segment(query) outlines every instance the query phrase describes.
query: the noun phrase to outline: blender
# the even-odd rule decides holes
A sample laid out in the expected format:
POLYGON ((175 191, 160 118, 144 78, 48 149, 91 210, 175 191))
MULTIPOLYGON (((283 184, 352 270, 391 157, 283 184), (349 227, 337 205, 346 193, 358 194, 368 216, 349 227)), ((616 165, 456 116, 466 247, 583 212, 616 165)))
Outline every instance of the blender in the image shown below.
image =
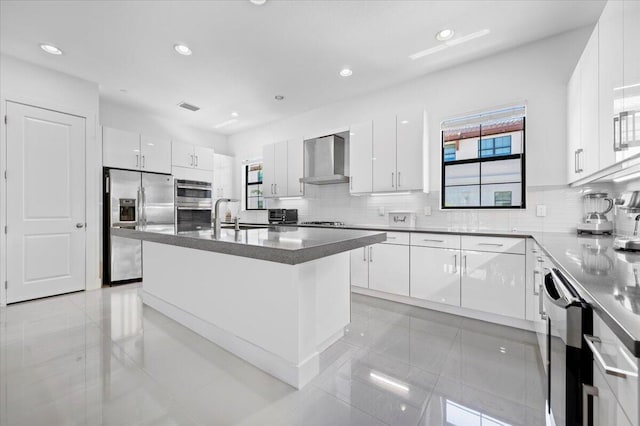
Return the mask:
POLYGON ((611 234, 613 230, 613 222, 609 221, 606 215, 612 208, 614 203, 612 199, 608 198, 608 194, 604 192, 590 192, 583 195, 583 209, 584 215, 583 222, 577 225, 577 230, 578 234, 588 233, 597 235, 606 234, 611 234))

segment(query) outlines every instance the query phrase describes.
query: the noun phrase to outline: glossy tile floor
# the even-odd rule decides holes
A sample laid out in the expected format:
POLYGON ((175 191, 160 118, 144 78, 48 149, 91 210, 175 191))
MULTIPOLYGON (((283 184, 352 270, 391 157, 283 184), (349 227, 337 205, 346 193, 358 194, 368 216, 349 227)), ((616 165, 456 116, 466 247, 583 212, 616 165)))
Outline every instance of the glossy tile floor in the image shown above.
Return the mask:
POLYGON ((23 303, 0 309, 0 421, 1 425, 132 424, 157 425, 293 425, 505 425, 544 425, 544 401, 541 371, 534 334, 362 296, 353 295, 352 321, 344 337, 321 355, 321 374, 302 391, 296 391, 141 303, 139 286, 131 285, 23 303))

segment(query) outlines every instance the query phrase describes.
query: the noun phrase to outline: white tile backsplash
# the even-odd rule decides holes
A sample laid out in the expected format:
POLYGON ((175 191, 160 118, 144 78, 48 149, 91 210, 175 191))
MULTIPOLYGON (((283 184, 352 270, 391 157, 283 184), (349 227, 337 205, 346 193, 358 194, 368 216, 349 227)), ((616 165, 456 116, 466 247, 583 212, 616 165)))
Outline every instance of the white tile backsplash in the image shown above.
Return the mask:
MULTIPOLYGON (((413 193, 408 195, 390 196, 350 196, 348 184, 317 186, 307 185, 304 198, 299 200, 268 200, 267 204, 269 208, 297 208, 299 212, 299 221, 324 220, 340 221, 350 224, 388 225, 387 212, 394 210, 407 210, 416 212, 416 227, 453 228, 463 230, 494 230, 507 231, 511 230, 568 232, 574 230, 582 217, 582 190, 578 188, 563 187, 532 187, 527 190, 527 208, 510 210, 440 210, 440 192, 424 193, 413 193), (547 206, 547 217, 536 217, 536 207, 539 203, 547 206), (425 206, 431 207, 431 216, 424 215, 425 206), (384 208, 385 214, 380 217, 379 212, 380 207, 384 208)), ((257 212, 243 212, 242 221, 267 222, 266 212, 257 212)))

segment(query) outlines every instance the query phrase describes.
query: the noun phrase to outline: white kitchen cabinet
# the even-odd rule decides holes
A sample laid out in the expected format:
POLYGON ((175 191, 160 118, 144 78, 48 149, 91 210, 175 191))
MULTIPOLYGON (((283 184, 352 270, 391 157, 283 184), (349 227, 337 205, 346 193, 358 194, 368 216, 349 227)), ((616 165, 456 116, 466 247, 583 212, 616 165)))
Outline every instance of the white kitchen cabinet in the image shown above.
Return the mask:
POLYGON ((171 141, 165 139, 141 135, 137 133, 120 130, 107 127, 103 127, 103 165, 106 167, 112 167, 131 170, 137 170, 161 173, 171 173, 171 141))
POLYGON ((172 141, 172 165, 178 167, 192 168, 200 170, 213 171, 214 167, 214 150, 210 148, 200 146, 182 142, 172 141))
POLYGON ((580 111, 581 99, 580 84, 581 72, 581 64, 579 61, 569 81, 567 89, 567 147, 568 151, 567 156, 567 175, 568 183, 572 183, 581 177, 579 170, 579 158, 582 153, 581 148, 581 116, 580 111))
POLYGON ((397 186, 396 163, 396 119, 395 115, 390 115, 377 118, 373 123, 373 155, 372 159, 373 183, 373 192, 384 192, 395 191, 397 186))
POLYGON ((518 318, 525 319, 525 256, 516 254, 482 251, 461 250, 461 306, 486 312, 518 318))
POLYGON ((304 174, 303 140, 301 139, 292 139, 287 141, 287 196, 300 196, 304 195, 304 185, 300 182, 300 178, 303 178, 304 174))
POLYGON ((140 149, 140 134, 107 127, 103 127, 103 165, 106 167, 111 167, 125 169, 136 170, 140 169, 141 156, 140 149))
POLYGON ((587 176, 599 170, 599 132, 598 121, 599 117, 598 98, 598 40, 599 28, 597 23, 587 43, 580 60, 581 64, 580 70, 581 74, 580 83, 580 106, 581 146, 582 152, 578 159, 578 163, 580 175, 587 176))
POLYGON ((195 168, 202 170, 214 170, 214 150, 203 146, 194 145, 195 168))
POLYGON ((600 168, 608 167, 617 161, 614 149, 614 119, 622 110, 622 91, 618 89, 623 86, 623 41, 624 37, 623 20, 623 2, 617 1, 608 1, 599 19, 598 62, 598 74, 599 98, 598 102, 599 112, 599 146, 600 168))
POLYGON ((460 249, 449 249, 412 246, 410 256, 410 296, 417 298, 456 306, 460 306, 460 249))
POLYGON ((419 190, 423 188, 423 144, 424 122, 424 111, 418 110, 399 113, 397 116, 397 165, 396 188, 399 191, 414 190, 419 190))
POLYGON ((350 170, 350 193, 367 193, 373 191, 372 179, 373 135, 373 123, 370 121, 365 123, 355 124, 350 126, 349 138, 350 170))
POLYGON ((213 185, 213 200, 221 198, 231 198, 233 195, 233 181, 234 161, 234 157, 220 154, 214 154, 213 185))
POLYGON ((623 48, 623 87, 618 90, 622 92, 622 112, 627 115, 621 118, 621 140, 629 146, 619 153, 618 159, 625 159, 640 154, 640 48, 639 44, 640 36, 640 1, 623 1, 623 27, 624 31, 623 48))
POLYGON ((350 253, 350 281, 352 286, 367 288, 369 287, 369 255, 368 257, 369 247, 362 247, 364 248, 352 250, 350 253))
POLYGON ((386 244, 378 244, 370 247, 369 256, 369 288, 376 290, 399 295, 409 296, 409 273, 410 251, 410 246, 386 244))
POLYGON ((191 144, 173 141, 172 144, 172 165, 178 167, 185 167, 192 168, 195 166, 193 145, 191 144))
POLYGON ((263 146, 263 185, 265 198, 273 198, 287 196, 287 141, 276 143, 263 146))
POLYGON ((599 394, 594 398, 593 407, 594 405, 593 413, 596 418, 593 424, 612 426, 633 426, 623 411, 622 407, 609 387, 600 369, 594 366, 593 371, 593 384, 599 394))
POLYGON ((140 140, 141 159, 140 163, 142 171, 171 174, 171 140, 141 135, 140 140))

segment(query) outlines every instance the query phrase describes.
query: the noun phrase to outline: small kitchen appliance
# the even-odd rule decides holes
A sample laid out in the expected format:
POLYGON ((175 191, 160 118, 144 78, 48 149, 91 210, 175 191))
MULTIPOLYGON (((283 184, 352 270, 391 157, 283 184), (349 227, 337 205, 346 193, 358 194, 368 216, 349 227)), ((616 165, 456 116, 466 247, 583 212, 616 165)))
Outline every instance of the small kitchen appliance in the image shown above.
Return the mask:
POLYGON ((611 234, 613 230, 613 222, 609 221, 606 215, 613 208, 613 200, 609 198, 607 193, 603 192, 590 192, 583 195, 583 203, 584 215, 583 222, 577 225, 577 230, 578 234, 588 233, 597 235, 604 234, 611 234))
POLYGON ((616 237, 613 244, 614 248, 619 250, 640 251, 640 236, 638 236, 638 227, 640 219, 640 191, 630 191, 622 194, 620 198, 616 200, 617 209, 626 214, 634 218, 635 222, 633 234, 631 237, 623 236, 616 237))
POLYGON ((297 224, 298 220, 298 209, 268 209, 268 220, 269 224, 297 224))

